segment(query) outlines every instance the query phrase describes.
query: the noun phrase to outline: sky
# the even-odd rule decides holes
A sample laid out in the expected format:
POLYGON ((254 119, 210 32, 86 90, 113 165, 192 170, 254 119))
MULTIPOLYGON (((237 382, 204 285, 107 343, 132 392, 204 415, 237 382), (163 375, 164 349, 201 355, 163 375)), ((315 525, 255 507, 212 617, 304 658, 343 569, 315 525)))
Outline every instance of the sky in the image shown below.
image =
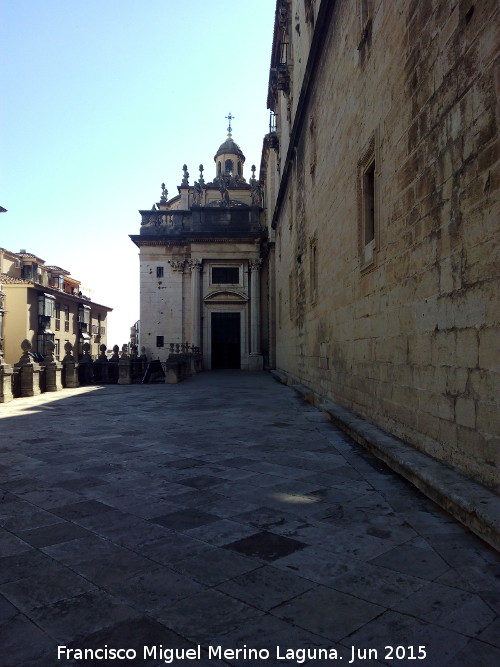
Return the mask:
POLYGON ((274 0, 189 0, 84 0, 0 0, 0 23, 2 27, 0 57, 0 205, 9 211, 0 215, 0 247, 16 252, 23 249, 67 270, 83 285, 82 291, 95 301, 113 308, 108 320, 108 347, 129 341, 130 326, 139 318, 139 272, 138 249, 128 237, 140 231, 139 209, 149 209, 159 200, 163 181, 172 197, 182 181, 182 165, 187 163, 191 183, 199 178, 198 164, 204 164, 206 182, 215 176, 214 154, 227 135, 227 114, 232 113, 233 138, 246 156, 244 175, 248 181, 253 163, 259 168, 263 136, 269 131, 269 114, 266 103, 275 6, 274 0))

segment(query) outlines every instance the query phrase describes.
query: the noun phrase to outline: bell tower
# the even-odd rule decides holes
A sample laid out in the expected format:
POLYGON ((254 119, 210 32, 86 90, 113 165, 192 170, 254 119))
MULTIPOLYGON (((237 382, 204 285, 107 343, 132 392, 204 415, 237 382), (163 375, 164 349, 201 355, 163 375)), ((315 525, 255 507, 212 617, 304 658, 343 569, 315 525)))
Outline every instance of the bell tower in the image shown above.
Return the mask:
POLYGON ((245 157, 239 146, 232 140, 232 129, 231 122, 234 118, 230 112, 227 117, 229 122, 227 130, 228 132, 226 140, 219 148, 214 157, 216 165, 216 177, 218 178, 224 175, 244 182, 243 171, 243 166, 245 161, 245 157))

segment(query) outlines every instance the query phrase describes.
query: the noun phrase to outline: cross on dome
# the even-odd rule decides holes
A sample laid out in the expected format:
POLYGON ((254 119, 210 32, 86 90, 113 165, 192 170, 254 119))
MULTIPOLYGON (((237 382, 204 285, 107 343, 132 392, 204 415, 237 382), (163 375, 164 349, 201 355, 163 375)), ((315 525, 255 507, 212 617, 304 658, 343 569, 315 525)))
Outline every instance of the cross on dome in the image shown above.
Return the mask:
POLYGON ((229 112, 228 116, 224 117, 227 119, 228 119, 229 123, 227 130, 228 131, 228 135, 231 136, 232 129, 231 124, 231 119, 232 121, 235 117, 229 112))

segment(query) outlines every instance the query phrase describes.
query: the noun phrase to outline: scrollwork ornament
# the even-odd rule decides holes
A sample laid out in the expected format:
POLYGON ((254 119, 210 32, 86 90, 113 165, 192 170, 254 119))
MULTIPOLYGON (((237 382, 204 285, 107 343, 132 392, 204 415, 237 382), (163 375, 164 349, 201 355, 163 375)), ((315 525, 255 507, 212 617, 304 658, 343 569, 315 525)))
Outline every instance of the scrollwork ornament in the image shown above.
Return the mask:
POLYGON ((167 260, 170 265, 173 271, 176 272, 183 273, 186 262, 186 260, 167 260))
POLYGON ((195 273, 196 271, 201 272, 202 268, 202 261, 199 259, 190 259, 188 263, 192 273, 195 273))

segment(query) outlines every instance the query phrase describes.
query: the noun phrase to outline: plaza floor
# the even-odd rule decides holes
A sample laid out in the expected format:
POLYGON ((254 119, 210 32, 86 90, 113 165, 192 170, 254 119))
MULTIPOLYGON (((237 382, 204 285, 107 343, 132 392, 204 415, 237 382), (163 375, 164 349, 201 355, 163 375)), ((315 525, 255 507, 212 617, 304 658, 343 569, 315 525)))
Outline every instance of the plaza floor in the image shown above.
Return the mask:
POLYGON ((498 554, 329 423, 325 416, 266 373, 223 371, 201 374, 178 385, 113 386, 84 388, 15 401, 0 406, 0 666, 40 667, 62 665, 259 665, 406 665, 476 667, 500 665, 499 596, 500 586, 498 554), (126 658, 112 657, 115 649, 128 651, 126 658))

